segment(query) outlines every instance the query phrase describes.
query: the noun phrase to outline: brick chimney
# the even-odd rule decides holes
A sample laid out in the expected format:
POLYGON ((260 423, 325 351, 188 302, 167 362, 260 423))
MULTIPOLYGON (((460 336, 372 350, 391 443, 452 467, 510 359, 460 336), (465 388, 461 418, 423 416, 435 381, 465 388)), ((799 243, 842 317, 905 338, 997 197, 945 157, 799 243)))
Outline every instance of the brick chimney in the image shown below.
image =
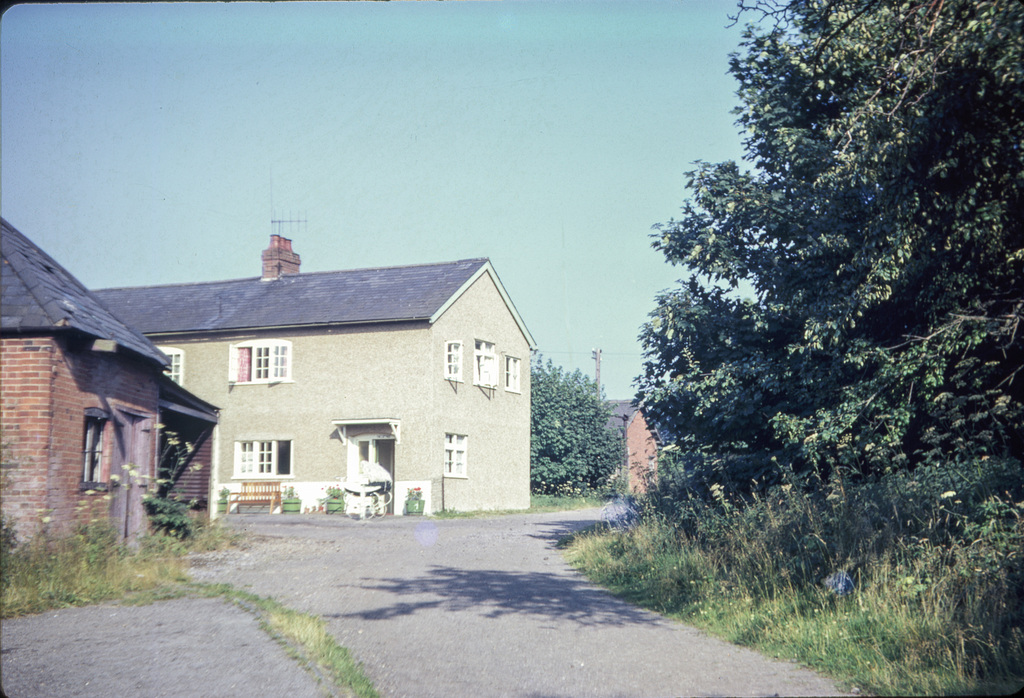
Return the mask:
POLYGON ((299 274, 300 256, 292 251, 292 241, 277 234, 272 234, 269 247, 262 252, 262 281, 275 280, 284 275, 299 274))

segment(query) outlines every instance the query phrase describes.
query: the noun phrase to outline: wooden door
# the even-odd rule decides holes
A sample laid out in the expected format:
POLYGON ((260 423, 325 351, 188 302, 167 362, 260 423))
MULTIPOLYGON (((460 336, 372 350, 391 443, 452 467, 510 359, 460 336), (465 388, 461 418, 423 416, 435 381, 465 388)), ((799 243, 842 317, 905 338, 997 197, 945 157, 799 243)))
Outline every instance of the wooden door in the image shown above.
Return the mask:
POLYGON ((143 505, 143 498, 150 486, 154 472, 154 461, 153 432, 154 418, 150 416, 119 411, 115 427, 115 446, 114 460, 111 467, 111 519, 122 538, 128 542, 134 542, 138 533, 146 529, 146 517, 143 505))

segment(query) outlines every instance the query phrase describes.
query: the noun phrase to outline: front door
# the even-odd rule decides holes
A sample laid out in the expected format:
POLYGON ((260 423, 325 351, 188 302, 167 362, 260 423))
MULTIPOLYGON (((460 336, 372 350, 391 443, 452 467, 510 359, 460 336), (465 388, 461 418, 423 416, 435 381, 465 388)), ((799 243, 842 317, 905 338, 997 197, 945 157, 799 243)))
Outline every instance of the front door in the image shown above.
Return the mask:
MULTIPOLYGON (((394 473, 395 441, 392 435, 364 435, 355 437, 352 444, 357 468, 359 463, 365 461, 378 464, 386 470, 394 482, 394 473)), ((388 506, 388 514, 394 514, 393 496, 388 506)))

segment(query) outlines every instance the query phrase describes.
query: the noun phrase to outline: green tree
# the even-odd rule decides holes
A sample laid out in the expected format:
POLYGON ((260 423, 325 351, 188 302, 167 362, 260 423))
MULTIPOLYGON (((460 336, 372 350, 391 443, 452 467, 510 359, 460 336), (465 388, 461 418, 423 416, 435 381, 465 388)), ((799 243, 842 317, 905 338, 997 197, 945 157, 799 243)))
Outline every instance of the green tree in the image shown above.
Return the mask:
POLYGON ((673 430, 693 469, 709 480, 744 486, 778 477, 781 465, 825 479, 838 467, 862 475, 936 462, 1023 454, 1024 331, 1019 331, 1024 302, 1024 3, 1008 0, 823 0, 757 3, 740 11, 761 21, 745 30, 742 51, 731 58, 731 71, 740 84, 739 124, 744 130, 748 172, 735 163, 699 164, 689 175, 692 194, 679 219, 655 226, 653 246, 694 273, 693 280, 661 295, 641 336, 647 357, 640 392, 654 417, 673 430), (750 285, 754 298, 741 299, 735 289, 750 285))
POLYGON ((612 409, 602 400, 595 382, 578 370, 569 373, 549 360, 545 363, 538 357, 531 362, 531 491, 540 494, 562 493, 573 490, 589 490, 601 487, 623 462, 624 448, 621 438, 607 427, 612 409))

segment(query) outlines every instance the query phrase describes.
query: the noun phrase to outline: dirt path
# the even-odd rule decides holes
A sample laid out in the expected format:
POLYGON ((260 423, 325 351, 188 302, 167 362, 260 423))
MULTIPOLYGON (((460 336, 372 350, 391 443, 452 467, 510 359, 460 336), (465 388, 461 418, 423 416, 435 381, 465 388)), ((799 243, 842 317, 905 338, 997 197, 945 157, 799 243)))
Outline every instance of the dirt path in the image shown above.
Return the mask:
POLYGON ((264 539, 257 551, 207 560, 192 572, 200 580, 229 582, 263 596, 272 596, 288 606, 324 617, 339 642, 356 653, 383 696, 516 696, 527 697, 745 695, 838 695, 835 684, 791 663, 775 661, 621 602, 593 585, 566 565, 555 545, 560 535, 596 520, 599 510, 578 512, 440 521, 407 517, 362 522, 326 516, 235 516, 230 522, 264 539))

